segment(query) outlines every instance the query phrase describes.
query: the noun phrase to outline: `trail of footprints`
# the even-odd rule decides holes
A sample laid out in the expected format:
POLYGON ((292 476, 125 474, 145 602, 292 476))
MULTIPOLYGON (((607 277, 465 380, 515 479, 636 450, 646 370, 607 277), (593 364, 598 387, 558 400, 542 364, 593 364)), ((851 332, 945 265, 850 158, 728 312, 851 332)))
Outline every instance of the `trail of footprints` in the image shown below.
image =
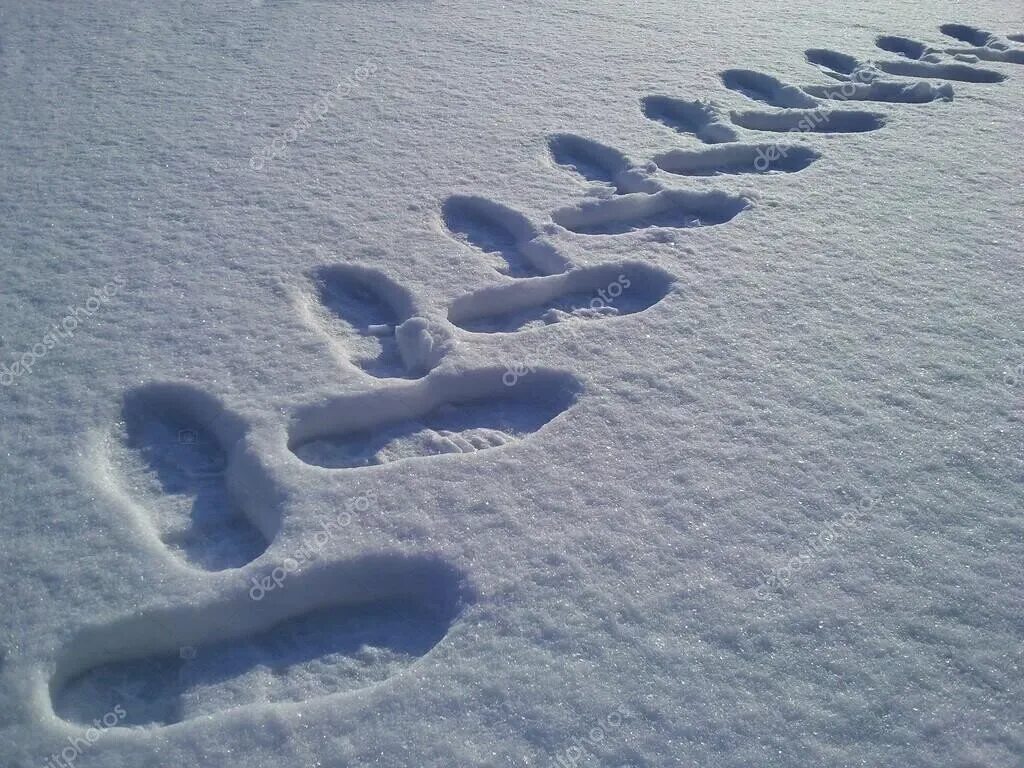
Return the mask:
MULTIPOLYGON (((551 325, 609 320, 646 311, 671 292, 676 278, 659 268, 633 261, 582 267, 571 264, 556 244, 557 235, 611 236, 657 228, 685 229, 725 224, 751 206, 749 200, 722 192, 667 188, 657 176, 798 173, 822 158, 810 145, 741 142, 741 131, 859 133, 884 127, 883 113, 829 107, 837 101, 921 104, 954 98, 949 80, 993 84, 1006 78, 978 62, 1024 63, 1023 36, 1001 37, 966 25, 947 24, 940 31, 965 46, 935 47, 906 37, 880 36, 875 45, 898 58, 864 63, 842 52, 811 48, 805 59, 833 83, 794 86, 750 69, 728 69, 720 75, 724 88, 771 108, 723 112, 711 102, 651 94, 640 101, 643 116, 707 146, 669 149, 640 166, 612 147, 567 132, 548 137, 551 160, 606 191, 599 198, 552 211, 550 226, 540 227, 512 208, 480 196, 456 195, 445 200, 437 216, 445 234, 494 268, 497 282, 456 298, 440 314, 379 270, 348 264, 325 265, 311 272, 295 296, 297 311, 340 361, 389 384, 295 410, 289 423, 287 448, 305 465, 351 472, 388 472, 385 465, 499 449, 533 435, 570 410, 582 391, 578 380, 566 371, 538 370, 509 385, 506 368, 453 372, 436 367, 463 342, 500 334, 541 333, 551 325)), ((54 713, 68 721, 87 723, 121 705, 128 714, 120 726, 164 726, 247 705, 298 701, 373 685, 407 668, 442 640, 474 595, 467 576, 438 558, 379 554, 300 571, 285 588, 252 600, 248 577, 226 591, 217 603, 145 613, 80 630, 58 659, 49 684, 54 713)), ((213 396, 188 385, 152 384, 127 392, 116 433, 96 451, 96 472, 127 503, 139 509, 169 553, 197 571, 249 570, 272 547, 282 520, 266 481, 242 456, 247 423, 213 396)))

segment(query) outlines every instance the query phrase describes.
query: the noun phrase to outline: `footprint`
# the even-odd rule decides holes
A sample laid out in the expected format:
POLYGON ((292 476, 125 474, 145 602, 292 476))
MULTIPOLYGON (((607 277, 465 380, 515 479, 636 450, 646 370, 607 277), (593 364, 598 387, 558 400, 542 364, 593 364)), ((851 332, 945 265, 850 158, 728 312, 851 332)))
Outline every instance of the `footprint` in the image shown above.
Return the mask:
POLYGON ((939 52, 923 43, 906 37, 887 35, 876 37, 876 47, 887 52, 894 53, 913 60, 920 60, 938 56, 939 52))
POLYGON ((78 632, 59 659, 49 689, 54 713, 68 722, 85 725, 113 711, 120 720, 115 727, 161 727, 246 706, 296 702, 366 688, 396 675, 427 654, 445 636, 473 594, 460 573, 450 565, 432 558, 377 555, 291 574, 280 586, 253 599, 255 587, 241 584, 218 602, 144 614, 78 632))
POLYGON ((910 77, 940 79, 977 83, 997 83, 1006 80, 1007 76, 997 71, 960 64, 920 62, 906 60, 876 61, 875 66, 880 70, 888 74, 910 77))
POLYGON ((745 69, 732 69, 722 72, 721 79, 726 88, 740 93, 754 100, 766 103, 772 106, 783 108, 816 108, 819 104, 818 100, 810 96, 797 87, 785 84, 772 76, 745 69))
MULTIPOLYGON (((976 83, 991 83, 1002 82, 1007 76, 995 71, 961 64, 937 63, 904 59, 872 61, 872 67, 887 74, 909 77, 951 80, 976 83)), ((855 76, 855 72, 866 66, 851 56, 826 49, 809 49, 804 53, 808 62, 818 67, 825 74, 838 80, 848 80, 855 76)))
POLYGON ((642 99, 641 108, 644 115, 651 120, 659 122, 680 133, 692 134, 705 143, 714 144, 732 142, 738 140, 738 134, 728 123, 724 121, 716 107, 710 103, 699 101, 687 101, 665 96, 653 95, 642 99))
MULTIPOLYGON (((946 52, 952 54, 974 56, 979 60, 1008 63, 1024 64, 1024 50, 1013 47, 1007 43, 1000 40, 997 35, 971 26, 960 24, 945 24, 940 27, 940 31, 945 35, 969 44, 971 48, 946 48, 946 52)), ((1012 35, 1007 38, 1019 43, 1024 36, 1016 36, 1012 35)))
POLYGON ((442 220, 449 233, 458 241, 472 246, 492 258, 492 264, 498 273, 517 278, 554 274, 563 271, 568 267, 567 261, 548 243, 541 238, 541 232, 523 215, 506 206, 481 196, 450 196, 442 206, 442 220))
POLYGON ((617 195, 640 192, 651 193, 658 192, 662 188, 654 181, 646 177, 644 170, 634 166, 625 155, 615 149, 577 135, 566 133, 549 136, 548 144, 552 159, 558 164, 571 169, 588 181, 609 185, 617 195))
MULTIPOLYGON (((740 93, 753 100, 783 109, 777 112, 753 111, 734 111, 729 114, 733 123, 745 129, 774 132, 849 133, 865 132, 879 129, 885 125, 884 115, 856 110, 835 110, 823 107, 820 101, 796 86, 788 85, 771 76, 750 70, 732 69, 722 73, 722 82, 726 87, 740 93)), ((769 167, 764 170, 786 170, 787 158, 781 158, 781 167, 769 167)))
POLYGON ((732 111, 731 118, 736 125, 752 130, 773 132, 836 133, 853 133, 868 132, 880 129, 886 124, 885 115, 858 110, 788 109, 775 112, 753 111, 732 111))
POLYGON ((972 46, 981 47, 987 46, 998 41, 998 37, 992 33, 964 24, 948 23, 940 26, 940 32, 947 36, 968 44, 972 46))
POLYGON ((804 169, 822 156, 816 151, 803 145, 747 144, 734 143, 715 147, 700 151, 684 150, 674 150, 655 156, 654 161, 657 166, 669 173, 686 176, 711 176, 725 174, 768 173, 780 172, 793 173, 804 169))
POLYGON ((797 86, 789 85, 767 74, 751 73, 746 70, 730 70, 730 72, 742 72, 757 76, 748 83, 759 87, 734 87, 739 85, 736 78, 730 78, 727 86, 753 99, 779 108, 809 99, 812 105, 820 105, 819 98, 842 101, 855 100, 901 103, 927 103, 940 98, 950 100, 954 97, 952 86, 947 83, 936 85, 924 82, 909 83, 900 81, 889 81, 865 77, 857 81, 849 80, 840 85, 811 85, 797 86))
POLYGON ((410 293, 376 270, 354 265, 331 265, 318 268, 310 273, 312 291, 301 294, 300 309, 308 324, 320 330, 338 346, 340 358, 349 359, 370 375, 377 377, 402 377, 416 375, 421 371, 410 371, 402 358, 394 330, 413 314, 413 299, 410 293))
POLYGON ((464 453, 496 448, 525 438, 571 407, 580 391, 578 380, 566 373, 539 370, 527 373, 510 385, 502 379, 507 370, 497 368, 468 372, 435 374, 411 385, 335 398, 325 404, 307 407, 296 414, 289 432, 289 448, 305 463, 328 468, 359 468, 453 453, 464 453))
POLYGON ((940 99, 952 102, 954 95, 953 86, 948 83, 934 84, 922 81, 912 82, 875 79, 868 82, 847 81, 837 85, 805 85, 800 88, 816 98, 844 101, 871 101, 891 103, 919 104, 932 102, 940 99))
POLYGON ((98 484, 145 511, 143 516, 170 550, 192 566, 213 572, 243 566, 263 553, 276 530, 261 531, 245 513, 227 485, 228 452, 245 430, 241 422, 212 397, 187 385, 155 384, 132 390, 125 395, 119 437, 106 443, 93 466, 98 484))
POLYGON ((944 25, 943 32, 969 43, 975 47, 963 48, 947 48, 940 50, 932 48, 921 42, 908 38, 896 36, 881 36, 876 39, 876 44, 880 49, 895 53, 912 60, 940 63, 944 54, 975 60, 1009 63, 1024 63, 1024 50, 1011 48, 1008 44, 1000 42, 996 36, 990 33, 961 25, 944 25), (960 31, 957 35, 945 30, 949 28, 955 28, 960 31), (980 43, 972 42, 980 39, 980 43))
POLYGON ((858 70, 863 66, 859 60, 852 56, 828 49, 807 49, 804 54, 808 62, 816 66, 825 74, 835 79, 848 80, 858 70))
POLYGON ((468 331, 478 333, 510 333, 570 320, 593 320, 642 312, 660 301, 672 287, 675 279, 668 273, 641 263, 624 263, 574 269, 564 274, 521 281, 514 284, 489 287, 460 297, 452 303, 448 315, 453 324, 468 331))
POLYGON ((718 191, 708 192, 696 192, 685 190, 664 190, 655 194, 630 194, 603 200, 586 202, 579 206, 562 208, 553 212, 552 218, 555 223, 572 232, 589 235, 616 235, 649 228, 689 228, 722 224, 729 221, 751 206, 747 199, 718 191))

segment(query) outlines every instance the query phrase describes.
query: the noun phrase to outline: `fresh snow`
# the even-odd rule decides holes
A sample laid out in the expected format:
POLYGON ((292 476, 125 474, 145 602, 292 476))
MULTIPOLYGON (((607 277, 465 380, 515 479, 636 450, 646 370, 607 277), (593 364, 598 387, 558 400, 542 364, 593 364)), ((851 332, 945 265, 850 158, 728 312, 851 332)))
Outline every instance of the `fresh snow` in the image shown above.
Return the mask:
POLYGON ((1024 215, 1024 8, 1010 0, 835 3, 410 2, 243 0, 196 3, 40 3, 0 0, 0 516, 5 588, 0 598, 0 768, 280 768, 362 766, 939 766, 1016 768, 1024 764, 1024 215))

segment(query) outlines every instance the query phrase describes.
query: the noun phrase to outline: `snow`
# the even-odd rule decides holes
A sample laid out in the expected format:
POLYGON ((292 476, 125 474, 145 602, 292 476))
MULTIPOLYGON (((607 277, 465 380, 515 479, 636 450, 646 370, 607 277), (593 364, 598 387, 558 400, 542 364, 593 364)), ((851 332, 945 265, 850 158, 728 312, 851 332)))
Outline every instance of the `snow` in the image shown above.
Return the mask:
POLYGON ((709 3, 239 1, 182 5, 0 3, 0 457, 5 589, 0 598, 0 767, 382 766, 1019 766, 1024 760, 1024 339, 1020 306, 1024 15, 1018 2, 709 3))

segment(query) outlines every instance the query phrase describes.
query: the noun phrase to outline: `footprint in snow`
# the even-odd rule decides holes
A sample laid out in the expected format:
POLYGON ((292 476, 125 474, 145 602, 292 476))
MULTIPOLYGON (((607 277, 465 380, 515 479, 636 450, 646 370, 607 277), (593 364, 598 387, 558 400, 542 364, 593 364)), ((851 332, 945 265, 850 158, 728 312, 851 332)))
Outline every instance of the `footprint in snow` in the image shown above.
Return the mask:
MULTIPOLYGON (((584 235, 618 235, 647 229, 662 228, 682 229, 717 225, 729 221, 751 206, 747 199, 721 192, 702 192, 666 189, 650 177, 653 169, 636 166, 619 151, 573 134, 561 133, 549 137, 549 150, 554 161, 573 170, 587 180, 606 184, 610 189, 612 196, 558 209, 551 214, 552 221, 567 231, 584 235)), ((734 161, 719 154, 710 161, 705 160, 703 168, 696 168, 700 161, 695 162, 693 175, 713 175, 717 172, 728 172, 734 161)))
POLYGON ((947 24, 940 27, 941 33, 967 43, 969 47, 932 47, 920 41, 905 37, 892 35, 884 35, 876 38, 876 47, 914 61, 937 64, 942 63, 943 59, 947 55, 966 62, 986 61, 991 62, 1024 64, 1024 49, 1013 46, 1010 38, 1002 40, 994 34, 965 25, 955 24, 947 24))
POLYGON ((581 390, 578 381, 567 373, 537 370, 510 385, 504 377, 506 370, 497 368, 455 373, 434 372, 430 377, 408 385, 337 397, 325 403, 300 409, 293 417, 289 431, 289 449, 305 463, 326 468, 359 469, 444 455, 474 453, 506 446, 536 432, 570 408, 581 390))
POLYGON ((655 156, 652 167, 641 167, 632 163, 620 151, 572 134, 556 134, 549 141, 555 161, 572 169, 589 181, 604 183, 610 186, 615 194, 641 193, 654 194, 665 188, 651 177, 652 170, 660 169, 676 175, 696 177, 743 174, 762 174, 778 172, 796 172, 807 167, 819 158, 821 154, 810 148, 798 145, 784 147, 785 152, 769 151, 780 147, 773 145, 732 142, 697 150, 675 150, 655 156), (577 151, 570 153, 566 148, 573 147, 577 151))
POLYGON ((576 268, 558 275, 534 278, 507 285, 489 286, 459 297, 449 307, 448 318, 451 323, 467 332, 484 334, 521 332, 571 320, 602 320, 643 312, 657 303, 668 294, 676 280, 668 273, 640 262, 622 262, 589 267, 576 268))
POLYGON ((551 214, 552 220, 567 231, 584 235, 617 235, 649 229, 685 229, 720 225, 728 222, 750 207, 750 201, 743 197, 719 191, 703 192, 687 190, 665 189, 653 194, 636 193, 616 196, 608 199, 585 202, 579 205, 560 208, 551 214))
POLYGON ((214 398, 197 389, 183 385, 153 384, 130 391, 124 398, 121 421, 113 437, 102 444, 92 468, 102 487, 129 502, 170 551, 193 567, 211 571, 242 567, 264 552, 275 532, 270 524, 258 525, 246 512, 245 506, 228 485, 231 449, 244 431, 243 423, 214 398))
POLYGON ((1008 77, 1000 72, 959 63, 942 63, 923 59, 919 60, 907 57, 863 63, 850 55, 824 48, 810 48, 805 53, 806 60, 830 78, 842 81, 857 80, 869 80, 873 78, 872 69, 891 75, 916 78, 948 80, 976 83, 996 83, 1004 81, 1008 77))
MULTIPOLYGON (((664 298, 675 279, 665 272, 641 263, 626 262, 582 268, 573 267, 548 241, 539 239, 540 230, 522 215, 484 198, 460 196, 448 199, 444 209, 472 210, 476 231, 505 231, 503 253, 525 254, 544 253, 549 266, 558 266, 558 272, 531 276, 520 275, 515 280, 485 287, 456 298, 449 307, 448 320, 455 326, 474 333, 510 333, 572 320, 603 319, 642 312, 664 298)), ((592 209, 587 205, 555 211, 552 219, 575 231, 597 231, 603 226, 617 232, 654 224, 654 217, 661 214, 668 221, 704 215, 710 224, 717 212, 700 207, 719 198, 699 193, 669 193, 616 150, 573 134, 557 134, 548 141, 553 159, 587 179, 607 184, 612 197, 597 201, 593 224, 582 225, 592 209), (626 204, 623 222, 609 222, 616 206, 626 204), (663 213, 652 210, 661 204, 663 213), (644 215, 653 219, 648 225, 644 215)), ((747 204, 740 198, 722 197, 727 201, 747 204)))
POLYGON ((645 97, 641 101, 641 111, 648 119, 661 123, 679 133, 694 135, 704 143, 717 144, 737 141, 739 137, 734 128, 725 121, 715 106, 709 102, 697 101, 687 101, 666 96, 654 95, 645 97))
POLYGON ((872 78, 845 82, 841 85, 810 85, 796 86, 787 84, 770 75, 742 69, 732 69, 721 73, 724 86, 749 98, 776 107, 821 109, 827 100, 873 101, 892 103, 925 103, 941 99, 950 100, 954 97, 950 84, 936 85, 925 82, 912 83, 872 78))
POLYGON ((351 692, 375 685, 407 669, 442 640, 474 596, 464 575, 440 559, 400 555, 375 555, 292 574, 279 588, 263 589, 259 579, 226 586, 222 597, 168 610, 148 611, 129 618, 90 626, 75 634, 60 655, 48 688, 52 710, 65 721, 85 725, 112 712, 118 716, 117 728, 161 727, 254 705, 295 702, 351 692))
POLYGON ((415 316, 415 299, 408 291, 377 270, 356 265, 337 264, 323 266, 312 271, 308 285, 298 291, 298 311, 309 326, 319 331, 330 341, 340 362, 352 362, 370 376, 378 378, 416 378, 423 375, 436 365, 447 348, 447 338, 443 330, 421 317, 415 316))
POLYGON ((455 195, 448 198, 442 206, 441 217, 445 230, 458 242, 471 246, 488 257, 495 270, 508 277, 519 278, 558 273, 565 270, 569 263, 542 236, 541 232, 522 214, 500 203, 478 196, 455 195))
POLYGON ((1024 64, 1024 49, 1016 47, 1012 43, 1024 42, 1024 35, 1008 35, 1002 40, 998 35, 972 26, 954 23, 940 25, 940 33, 968 44, 969 48, 944 48, 944 52, 959 57, 973 57, 978 60, 1005 63, 1024 64))
MULTIPOLYGON (((877 130, 885 125, 884 115, 856 110, 824 110, 816 99, 791 86, 780 87, 779 92, 767 97, 761 75, 743 70, 748 76, 735 79, 758 88, 741 88, 735 83, 737 90, 754 99, 788 105, 801 104, 805 107, 790 107, 774 112, 758 110, 732 111, 728 117, 734 125, 751 130, 775 132, 851 133, 877 130)), ((655 162, 663 161, 667 171, 684 175, 712 175, 749 172, 754 173, 793 172, 801 170, 816 159, 817 155, 804 152, 790 153, 766 165, 752 163, 753 159, 760 157, 758 145, 725 144, 704 152, 667 153, 656 158, 655 162)), ((659 115, 670 113, 669 105, 675 103, 682 109, 698 103, 661 96, 655 97, 662 106, 659 115)), ((684 124, 653 117, 681 133, 694 132, 683 128, 684 124)), ((713 111, 717 124, 725 120, 716 106, 703 102, 703 109, 713 111)))
POLYGON ((555 163, 572 171, 588 181, 607 186, 613 194, 655 193, 661 190, 662 186, 649 177, 649 170, 636 165, 618 150, 581 136, 569 133, 558 133, 549 137, 548 145, 551 157, 555 163))

